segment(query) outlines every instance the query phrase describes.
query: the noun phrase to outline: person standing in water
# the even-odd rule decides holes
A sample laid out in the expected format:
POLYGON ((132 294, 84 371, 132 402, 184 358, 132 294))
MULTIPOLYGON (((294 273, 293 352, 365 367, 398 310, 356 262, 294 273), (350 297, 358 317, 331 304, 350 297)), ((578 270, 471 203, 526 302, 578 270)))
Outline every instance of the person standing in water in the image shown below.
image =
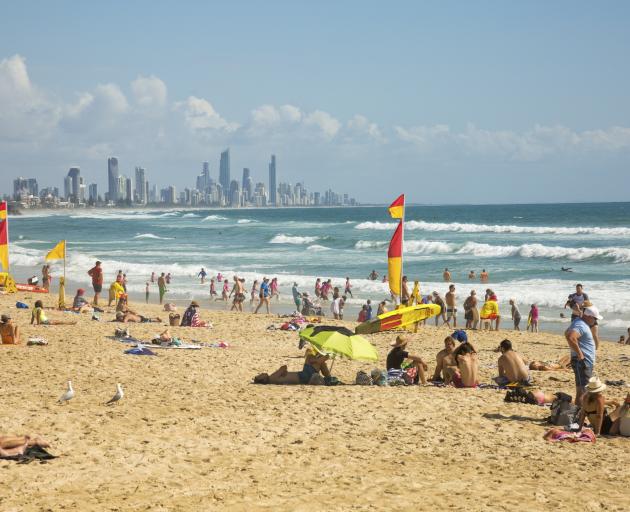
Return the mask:
POLYGON ((351 290, 352 286, 350 282, 350 278, 348 277, 346 277, 345 288, 344 294, 353 297, 352 291, 351 290))
POLYGON ((215 284, 215 279, 211 277, 209 289, 210 293, 210 299, 217 296, 217 294, 215 284))
POLYGON ((159 292, 159 301, 160 305, 163 304, 163 299, 166 292, 166 283, 165 274, 162 272, 160 276, 157 281, 159 292))
POLYGON ((205 283, 205 279, 207 275, 207 274, 204 268, 202 267, 197 277, 200 277, 200 284, 204 284, 205 283))

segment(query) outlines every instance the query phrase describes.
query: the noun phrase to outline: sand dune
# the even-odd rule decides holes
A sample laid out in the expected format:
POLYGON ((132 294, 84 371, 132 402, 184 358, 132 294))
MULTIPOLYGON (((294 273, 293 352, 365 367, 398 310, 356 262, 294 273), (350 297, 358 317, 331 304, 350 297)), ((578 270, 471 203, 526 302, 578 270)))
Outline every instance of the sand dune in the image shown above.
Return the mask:
MULTIPOLYGON (((214 329, 174 328, 173 333, 187 340, 228 341, 229 349, 208 348, 198 351, 160 351, 157 358, 123 355, 124 345, 107 338, 118 325, 81 316, 77 327, 29 326, 30 312, 13 308, 16 298, 32 304, 36 297, 22 294, 0 297, 0 310, 11 313, 23 330, 23 338, 42 334, 50 343, 48 347, 4 346, 0 349, 2 410, 0 433, 39 433, 53 445, 51 451, 62 456, 45 465, 0 461, 1 476, 0 511, 59 510, 423 510, 438 509, 499 510, 628 510, 630 439, 602 437, 594 445, 550 444, 543 441, 545 408, 503 402, 504 391, 423 387, 389 388, 359 387, 256 386, 249 382, 257 372, 273 370, 285 363, 294 371, 303 364, 295 333, 265 330, 275 318, 204 310, 201 317, 214 322, 214 329), (73 381, 77 397, 65 407, 55 404, 69 378, 73 381), (114 394, 116 381, 123 383, 126 398, 114 407, 102 405, 114 394)), ((491 350, 508 335, 519 351, 529 358, 556 359, 568 351, 560 335, 504 332, 471 334, 479 350, 484 382, 496 373, 496 354, 491 350)), ((602 379, 630 379, 630 364, 618 358, 630 348, 606 342, 600 350, 597 372, 602 379)), ((427 327, 411 337, 410 350, 432 361, 448 330, 427 327)), ((544 390, 573 392, 572 372, 536 373, 536 381, 544 390)), ((352 383, 358 369, 370 370, 374 365, 337 360, 333 371, 342 381, 352 383)), ((156 324, 130 325, 133 335, 147 338, 161 330, 156 324)), ((392 334, 372 336, 383 362, 392 334)), ((136 310, 160 315, 158 306, 136 305, 136 310)), ((611 387, 607 396, 623 399, 624 390, 611 387)), ((75 318, 68 313, 50 312, 51 318, 75 318)))

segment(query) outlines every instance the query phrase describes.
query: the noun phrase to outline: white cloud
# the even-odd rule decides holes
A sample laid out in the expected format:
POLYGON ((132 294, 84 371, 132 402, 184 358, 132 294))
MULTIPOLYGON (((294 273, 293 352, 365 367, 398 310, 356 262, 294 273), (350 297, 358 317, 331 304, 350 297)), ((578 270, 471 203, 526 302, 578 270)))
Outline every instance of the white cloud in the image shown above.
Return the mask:
POLYGON ((365 116, 357 114, 347 122, 347 130, 351 135, 366 136, 377 141, 384 142, 386 141, 380 129, 377 124, 368 120, 365 116))
POLYGON ((194 132, 202 132, 210 130, 223 130, 227 132, 234 132, 239 126, 237 123, 229 122, 220 116, 209 101, 191 95, 186 101, 176 104, 176 109, 181 110, 184 114, 185 121, 190 130, 194 132))
POLYGON ((139 76, 131 83, 131 88, 137 104, 143 107, 155 107, 160 108, 166 105, 167 97, 167 89, 166 85, 162 80, 155 76, 152 75, 147 77, 139 76))
POLYGON ((331 139, 338 133, 341 127, 341 123, 327 112, 317 110, 305 116, 304 125, 316 128, 324 137, 331 139))
POLYGON ((61 109, 42 92, 32 84, 27 69, 25 59, 18 54, 0 61, 0 136, 6 140, 21 142, 32 142, 47 138, 50 136, 61 115, 61 109))

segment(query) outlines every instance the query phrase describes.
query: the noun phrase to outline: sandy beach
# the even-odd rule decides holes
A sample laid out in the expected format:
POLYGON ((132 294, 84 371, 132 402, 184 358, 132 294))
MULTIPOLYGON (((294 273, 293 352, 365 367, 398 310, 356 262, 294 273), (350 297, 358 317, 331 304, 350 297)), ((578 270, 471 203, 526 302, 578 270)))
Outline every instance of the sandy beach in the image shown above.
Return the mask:
MULTIPOLYGON (((97 322, 81 314, 76 326, 29 326, 30 310, 16 310, 16 299, 32 305, 36 294, 0 295, 0 311, 10 314, 22 330, 23 343, 29 336, 44 336, 49 346, 0 346, 0 363, 3 367, 1 434, 40 434, 48 440, 58 458, 46 464, 19 465, 12 461, 1 460, 1 511, 70 510, 411 510, 449 509, 488 510, 627 510, 630 475, 627 470, 630 450, 628 438, 599 438, 595 444, 550 444, 543 440, 548 408, 503 402, 505 391, 490 389, 463 390, 448 387, 264 386, 251 384, 253 375, 288 364, 290 370, 300 370, 303 357, 295 333, 265 330, 277 317, 201 310, 201 317, 214 323, 214 329, 172 328, 172 333, 187 341, 228 342, 229 348, 204 348, 198 351, 160 350, 157 357, 125 356, 126 346, 109 338, 120 324, 110 323, 113 307, 97 322), (70 378, 77 396, 65 406, 55 404, 70 378), (113 395, 117 381, 123 384, 126 395, 120 404, 109 407, 102 405, 113 395)), ((471 341, 478 349, 483 383, 495 375, 497 354, 491 350, 507 336, 528 359, 555 360, 569 351, 563 336, 502 331, 471 333, 471 341)), ((630 379, 630 362, 619 360, 630 348, 606 342, 599 349, 596 371, 601 379, 630 379)), ((409 350, 430 361, 430 372, 448 329, 426 327, 411 336, 409 350)), ((536 383, 542 390, 575 393, 571 371, 534 372, 536 383)), ((332 373, 350 385, 358 369, 371 370, 375 365, 337 359, 332 373)), ((164 329, 158 324, 129 324, 132 335, 147 339, 164 329)), ((393 333, 368 336, 377 347, 382 367, 393 333)), ((156 305, 131 304, 132 310, 167 317, 156 305)), ((609 388, 605 396, 622 400, 628 388, 609 388)), ((50 311, 50 319, 73 319, 75 314, 50 311)), ((45 304, 52 306, 57 297, 44 295, 45 304)))

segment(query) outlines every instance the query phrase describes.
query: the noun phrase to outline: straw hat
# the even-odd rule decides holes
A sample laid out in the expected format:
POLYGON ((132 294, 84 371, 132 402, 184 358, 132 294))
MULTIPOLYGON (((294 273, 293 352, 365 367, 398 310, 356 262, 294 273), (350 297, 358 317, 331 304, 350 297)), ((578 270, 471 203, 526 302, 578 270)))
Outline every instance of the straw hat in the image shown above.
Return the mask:
POLYGON ((602 383, 598 377, 591 377, 586 387, 586 390, 591 393, 599 393, 605 390, 607 387, 606 385, 602 383))
POLYGON ((197 307, 199 307, 199 305, 196 301, 192 300, 194 301, 191 301, 190 306, 197 307))
POLYGON ((403 347, 407 345, 408 341, 407 337, 403 336, 404 335, 399 335, 394 342, 390 343, 390 346, 395 348, 399 347, 403 347))

